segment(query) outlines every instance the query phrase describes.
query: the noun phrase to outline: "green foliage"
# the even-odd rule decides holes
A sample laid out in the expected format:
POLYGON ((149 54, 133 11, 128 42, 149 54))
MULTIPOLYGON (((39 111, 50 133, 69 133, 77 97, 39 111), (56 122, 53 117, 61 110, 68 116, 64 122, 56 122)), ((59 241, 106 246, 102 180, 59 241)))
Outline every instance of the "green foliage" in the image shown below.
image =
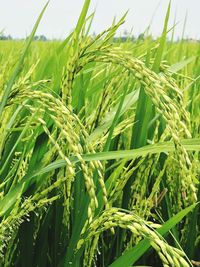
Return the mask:
POLYGON ((198 43, 187 42, 183 40, 177 43, 167 41, 170 4, 167 11, 162 36, 155 41, 145 33, 134 43, 130 37, 121 43, 114 38, 116 31, 124 22, 126 14, 118 22, 114 21, 110 28, 92 38, 88 33, 95 14, 87 15, 90 3, 86 0, 75 30, 62 42, 46 42, 34 41, 37 27, 48 4, 43 9, 27 42, 8 41, 0 42, 0 60, 1 64, 0 83, 1 88, 0 123, 0 267, 36 267, 133 266, 191 266, 200 260, 199 255, 200 226, 199 209, 200 193, 199 186, 200 164, 200 119, 199 115, 200 87, 200 48, 198 43))

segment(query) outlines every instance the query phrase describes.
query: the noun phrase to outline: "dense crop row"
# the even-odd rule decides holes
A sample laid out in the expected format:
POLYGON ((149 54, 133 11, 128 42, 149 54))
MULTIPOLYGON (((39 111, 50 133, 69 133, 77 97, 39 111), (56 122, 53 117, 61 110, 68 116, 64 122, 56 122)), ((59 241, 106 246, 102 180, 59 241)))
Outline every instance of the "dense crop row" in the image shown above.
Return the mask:
MULTIPOLYGON (((73 33, 62 42, 32 42, 36 30, 45 8, 40 16, 27 43, 12 41, 0 41, 0 85, 1 89, 0 116, 0 266, 4 267, 95 266, 129 267, 138 265, 183 267, 197 265, 200 260, 199 250, 200 244, 200 221, 198 201, 200 200, 199 180, 200 170, 199 158, 200 144, 200 81, 200 43, 182 41, 175 43, 167 39, 170 6, 167 12, 162 36, 155 41, 149 36, 134 42, 128 39, 124 42, 113 38, 116 31, 124 21, 125 17, 97 36, 92 37, 88 34, 93 15, 87 17, 87 12, 90 1, 86 0, 77 25, 73 33)), ((173 28, 168 34, 173 36, 173 28)))

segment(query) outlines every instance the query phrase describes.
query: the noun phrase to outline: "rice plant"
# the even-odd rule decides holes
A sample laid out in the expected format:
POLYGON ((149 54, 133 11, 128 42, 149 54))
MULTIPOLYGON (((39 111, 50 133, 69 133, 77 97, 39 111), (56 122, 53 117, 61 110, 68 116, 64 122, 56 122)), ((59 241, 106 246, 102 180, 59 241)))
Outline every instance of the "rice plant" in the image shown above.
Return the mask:
POLYGON ((48 4, 43 9, 27 42, 7 41, 0 42, 0 60, 1 64, 0 81, 1 88, 0 99, 0 267, 71 267, 85 267, 96 266, 100 267, 159 266, 187 267, 200 265, 200 222, 198 202, 200 198, 199 178, 200 172, 200 116, 200 81, 200 45, 182 40, 178 42, 168 41, 167 34, 171 33, 167 27, 171 9, 169 5, 164 22, 163 32, 160 38, 154 40, 148 35, 143 39, 132 42, 131 38, 123 42, 114 39, 117 29, 125 22, 126 14, 106 30, 94 37, 90 36, 89 31, 94 14, 88 15, 90 0, 86 0, 75 29, 63 42, 33 42, 36 31, 48 4))

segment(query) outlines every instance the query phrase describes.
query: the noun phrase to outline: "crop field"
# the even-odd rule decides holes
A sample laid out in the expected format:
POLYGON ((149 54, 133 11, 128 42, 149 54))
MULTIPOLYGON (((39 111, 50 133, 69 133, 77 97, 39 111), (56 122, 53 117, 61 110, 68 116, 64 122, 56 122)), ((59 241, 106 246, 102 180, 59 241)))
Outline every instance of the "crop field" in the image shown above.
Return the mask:
POLYGON ((163 20, 163 32, 159 38, 154 39, 147 33, 133 41, 130 37, 124 40, 114 37, 116 32, 126 19, 126 15, 116 21, 105 31, 94 36, 89 34, 94 14, 88 14, 90 1, 86 0, 75 29, 64 41, 34 41, 34 36, 47 5, 43 9, 28 39, 24 41, 0 41, 0 240, 0 267, 140 267, 185 267, 200 266, 200 188, 199 184, 200 174, 200 42, 184 40, 174 41, 173 36, 175 27, 169 28, 170 4, 163 20))

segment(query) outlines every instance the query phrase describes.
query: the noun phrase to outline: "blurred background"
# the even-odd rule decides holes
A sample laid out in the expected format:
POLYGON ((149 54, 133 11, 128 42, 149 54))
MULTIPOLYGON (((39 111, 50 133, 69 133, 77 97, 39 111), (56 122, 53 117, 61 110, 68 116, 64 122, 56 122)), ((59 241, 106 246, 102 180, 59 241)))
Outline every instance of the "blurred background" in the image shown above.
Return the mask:
MULTIPOLYGON (((131 31, 133 35, 137 37, 150 25, 150 33, 155 37, 159 36, 161 32, 165 15, 169 1, 167 0, 92 0, 91 5, 90 12, 95 11, 95 16, 91 30, 91 34, 98 33, 109 26, 112 22, 115 16, 119 19, 128 9, 129 11, 125 24, 120 29, 117 35, 129 35, 131 31)), ((47 1, 45 0, 0 0, 0 30, 5 35, 9 35, 15 38, 24 38, 29 34, 40 11, 47 1)), ((51 0, 48 8, 44 16, 37 32, 37 35, 43 35, 49 39, 62 39, 66 37, 75 26, 78 17, 83 4, 85 0, 76 0, 72 1, 62 0, 51 0)), ((200 0, 172 0, 170 24, 172 26, 175 20, 178 23, 176 27, 175 34, 176 40, 182 36, 185 21, 186 21, 184 37, 191 39, 200 39, 200 0)))

